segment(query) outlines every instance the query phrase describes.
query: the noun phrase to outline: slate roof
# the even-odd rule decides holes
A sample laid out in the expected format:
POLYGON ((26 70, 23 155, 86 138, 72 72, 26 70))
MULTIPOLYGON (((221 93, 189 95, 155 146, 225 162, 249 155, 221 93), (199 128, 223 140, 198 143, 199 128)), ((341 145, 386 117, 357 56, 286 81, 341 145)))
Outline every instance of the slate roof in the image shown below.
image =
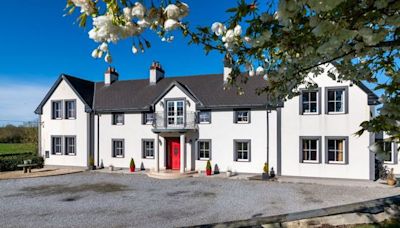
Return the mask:
MULTIPOLYGON (((254 92, 257 88, 261 88, 265 85, 265 81, 260 77, 250 77, 246 84, 241 85, 244 90, 244 94, 239 96, 236 88, 232 87, 224 91, 223 74, 217 74, 202 75, 192 76, 166 77, 160 80, 154 85, 150 85, 149 79, 129 80, 114 81, 111 85, 105 86, 103 82, 93 82, 63 74, 59 78, 34 113, 41 114, 43 106, 61 81, 64 78, 85 104, 87 113, 93 110, 101 112, 122 111, 150 111, 153 105, 166 93, 173 87, 177 86, 196 102, 197 109, 221 109, 244 108, 265 108, 270 103, 266 94, 258 95, 254 92)), ((362 84, 357 84, 368 96, 368 104, 371 105, 379 104, 377 96, 368 88, 362 84)))
POLYGON ((247 83, 243 85, 244 89, 244 95, 238 96, 236 87, 228 90, 224 90, 223 78, 222 74, 211 74, 209 75, 175 77, 167 77, 158 81, 156 85, 150 85, 148 79, 120 81, 117 81, 106 87, 103 82, 96 83, 95 94, 95 110, 100 111, 125 110, 148 110, 157 99, 161 95, 174 85, 179 87, 190 96, 194 97, 198 108, 202 109, 213 108, 242 107, 266 107, 268 100, 266 94, 259 96, 255 93, 255 89, 262 86, 265 83, 261 77, 254 77, 249 79, 247 83))

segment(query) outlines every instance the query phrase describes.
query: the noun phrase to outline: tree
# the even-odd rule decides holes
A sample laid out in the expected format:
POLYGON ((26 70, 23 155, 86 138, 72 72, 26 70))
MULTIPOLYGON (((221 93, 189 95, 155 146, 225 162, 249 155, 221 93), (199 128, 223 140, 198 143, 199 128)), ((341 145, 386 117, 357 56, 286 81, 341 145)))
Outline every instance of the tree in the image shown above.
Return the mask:
POLYGON ((399 73, 400 19, 400 1, 392 0, 290 0, 252 1, 239 0, 236 7, 227 10, 231 15, 224 24, 219 22, 194 29, 190 28, 189 23, 182 21, 189 12, 189 5, 179 1, 167 4, 163 0, 157 7, 150 0, 147 10, 144 4, 137 2, 133 4, 127 0, 67 0, 68 13, 73 13, 74 7, 79 7, 82 13, 78 18, 81 26, 85 26, 87 17, 93 17, 93 27, 88 37, 101 44, 91 55, 96 58, 101 57, 106 52, 105 60, 110 63, 112 59, 107 44, 129 37, 134 37, 132 52, 136 53, 150 47, 150 42, 143 38, 142 31, 149 29, 157 33, 163 41, 173 41, 171 31, 176 30, 181 31, 183 35, 189 37, 189 43, 203 45, 205 52, 216 51, 225 54, 225 64, 229 64, 233 69, 229 81, 231 85, 238 87, 240 92, 241 83, 246 81, 246 77, 263 76, 266 82, 264 86, 256 91, 258 94, 267 93, 278 100, 287 100, 299 94, 299 86, 304 84, 308 87, 316 86, 312 79, 323 73, 325 64, 330 63, 336 67, 327 69, 327 73, 333 80, 348 80, 354 83, 369 82, 374 84, 376 89, 382 89, 380 115, 362 123, 361 130, 356 133, 360 135, 365 131, 374 132, 384 131, 392 136, 392 140, 400 140, 400 77, 399 73), (241 74, 244 69, 248 74, 241 74))

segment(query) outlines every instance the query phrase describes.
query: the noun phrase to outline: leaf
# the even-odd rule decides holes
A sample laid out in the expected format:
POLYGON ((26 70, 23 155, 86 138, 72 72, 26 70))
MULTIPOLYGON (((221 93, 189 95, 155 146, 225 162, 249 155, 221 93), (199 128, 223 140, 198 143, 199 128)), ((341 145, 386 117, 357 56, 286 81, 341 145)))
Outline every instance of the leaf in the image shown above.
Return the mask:
POLYGON ((84 27, 86 26, 87 16, 85 13, 82 13, 79 18, 79 25, 80 27, 84 27))
POLYGON ((148 40, 144 39, 145 41, 146 47, 149 48, 151 47, 151 44, 148 40))
POLYGON ((233 13, 233 12, 237 12, 239 10, 236 8, 230 8, 226 10, 226 12, 233 13))

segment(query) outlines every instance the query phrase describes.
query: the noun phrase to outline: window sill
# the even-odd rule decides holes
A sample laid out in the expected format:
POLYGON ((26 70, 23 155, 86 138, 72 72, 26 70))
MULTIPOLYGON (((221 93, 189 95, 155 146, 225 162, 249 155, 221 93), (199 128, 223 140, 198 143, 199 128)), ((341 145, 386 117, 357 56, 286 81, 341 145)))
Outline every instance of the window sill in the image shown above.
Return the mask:
POLYGON ((348 164, 343 161, 343 162, 328 161, 327 164, 336 165, 345 165, 348 164))
POLYGON ((199 122, 199 124, 211 124, 211 122, 199 122))
POLYGON ((76 118, 67 118, 64 120, 76 120, 76 118))
POLYGON ((68 156, 76 156, 76 154, 71 154, 73 153, 69 154, 65 154, 68 156))
POLYGON ((317 161, 303 160, 302 164, 321 164, 319 163, 321 162, 317 161))
POLYGON ((124 156, 115 156, 112 158, 124 158, 124 156))
POLYGON ((302 115, 307 116, 321 115, 320 114, 319 112, 314 112, 316 113, 312 112, 314 113, 307 113, 303 112, 302 115))
POLYGON ((250 162, 250 160, 248 159, 237 159, 236 162, 250 162))
POLYGON ((327 115, 341 115, 348 114, 346 112, 328 112, 327 115))
POLYGON ((249 124, 251 122, 236 122, 236 124, 249 124))
POLYGON ((397 164, 393 161, 385 161, 382 163, 389 165, 394 165, 397 164))
POLYGON ((143 158, 145 159, 154 159, 154 156, 147 156, 145 157, 143 158))
POLYGON ((209 161, 211 159, 209 158, 199 158, 198 161, 209 161))

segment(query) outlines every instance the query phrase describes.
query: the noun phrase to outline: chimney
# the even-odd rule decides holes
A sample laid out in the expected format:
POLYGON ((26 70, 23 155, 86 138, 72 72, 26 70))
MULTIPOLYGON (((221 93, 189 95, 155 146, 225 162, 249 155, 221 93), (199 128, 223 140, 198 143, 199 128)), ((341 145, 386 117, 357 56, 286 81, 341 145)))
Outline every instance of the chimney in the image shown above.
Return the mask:
POLYGON ((224 84, 226 84, 227 83, 229 78, 231 78, 230 73, 231 75, 232 69, 232 62, 226 58, 224 58, 224 63, 223 80, 224 84))
POLYGON ((106 86, 112 85, 111 84, 119 79, 118 78, 119 74, 116 72, 115 68, 111 67, 108 67, 104 75, 104 82, 106 86))
POLYGON ((149 79, 150 85, 154 85, 160 80, 163 78, 164 78, 164 73, 165 73, 160 63, 156 61, 153 61, 150 68, 150 77, 149 79))

